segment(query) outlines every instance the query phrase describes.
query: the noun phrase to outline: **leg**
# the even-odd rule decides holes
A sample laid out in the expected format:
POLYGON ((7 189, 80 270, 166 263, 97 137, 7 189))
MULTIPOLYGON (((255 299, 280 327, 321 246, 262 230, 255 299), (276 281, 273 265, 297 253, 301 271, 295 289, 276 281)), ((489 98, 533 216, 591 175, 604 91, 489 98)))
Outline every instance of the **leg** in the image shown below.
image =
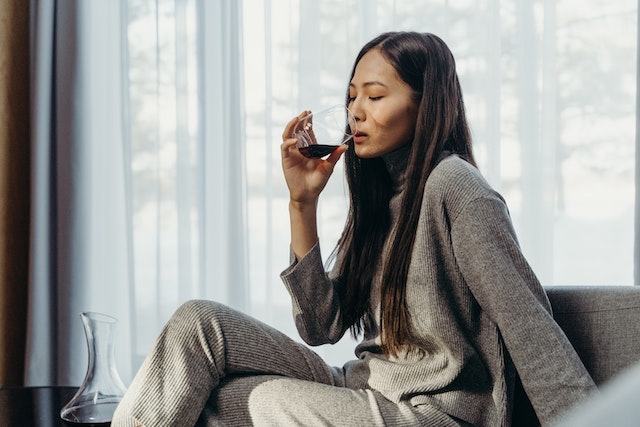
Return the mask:
POLYGON ((194 425, 212 391, 217 387, 221 380, 230 375, 257 374, 270 374, 304 379, 310 381, 334 384, 335 380, 332 371, 320 357, 303 345, 295 342, 280 332, 250 317, 222 305, 209 301, 191 301, 182 305, 165 326, 151 351, 140 368, 118 408, 111 424, 115 427, 127 427, 141 424, 148 426, 175 426, 194 425))
POLYGON ((419 410, 403 402, 397 404, 390 401, 374 390, 357 390, 290 378, 274 376, 229 377, 213 393, 197 425, 201 427, 218 426, 310 426, 417 426, 422 425, 444 427, 460 426, 454 420, 434 407, 422 405, 419 410))

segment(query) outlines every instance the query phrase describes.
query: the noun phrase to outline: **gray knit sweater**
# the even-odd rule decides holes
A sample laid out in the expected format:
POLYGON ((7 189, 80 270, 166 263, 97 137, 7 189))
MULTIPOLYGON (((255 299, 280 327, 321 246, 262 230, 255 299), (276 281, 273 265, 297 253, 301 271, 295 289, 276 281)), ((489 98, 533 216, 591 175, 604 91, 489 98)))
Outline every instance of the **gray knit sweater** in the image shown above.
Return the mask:
MULTIPOLYGON (((440 162, 427 181, 408 275, 407 302, 416 339, 415 345, 424 350, 420 355, 414 352, 393 357, 380 353, 379 316, 381 268, 378 262, 370 301, 375 316, 367 321, 366 334, 355 350, 357 360, 345 364, 347 375, 357 378, 393 401, 407 400, 414 404, 429 403, 449 414, 478 426, 510 426, 514 384, 516 370, 543 426, 596 389, 595 385, 567 339, 550 314, 549 302, 536 276, 521 253, 504 200, 488 184, 473 166, 453 154, 440 162)), ((334 273, 325 273, 319 246, 315 246, 310 252, 283 272, 282 278, 292 298, 295 322, 301 336, 310 346, 337 342, 350 327, 343 323, 334 273)), ((399 204, 404 188, 404 172, 406 168, 406 149, 384 158, 397 190, 390 205, 393 228, 400 216, 399 204)), ((385 254, 390 250, 388 238, 385 254)))

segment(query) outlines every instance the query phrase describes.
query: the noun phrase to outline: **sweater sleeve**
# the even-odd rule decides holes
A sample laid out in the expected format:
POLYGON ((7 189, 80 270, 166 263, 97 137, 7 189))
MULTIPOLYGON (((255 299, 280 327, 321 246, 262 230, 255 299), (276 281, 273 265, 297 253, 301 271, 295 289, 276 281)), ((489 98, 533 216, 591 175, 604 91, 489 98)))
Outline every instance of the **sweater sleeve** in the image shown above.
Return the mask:
POLYGON ((483 310, 497 326, 522 381, 525 390, 542 424, 546 424, 595 390, 595 385, 564 333, 553 319, 548 299, 541 285, 521 252, 506 206, 501 198, 496 194, 471 200, 457 216, 452 224, 451 235, 456 261, 463 276, 473 295, 483 310))
POLYGON ((281 273, 281 278, 292 299, 292 309, 296 327, 302 339, 309 345, 333 344, 341 339, 346 329, 342 322, 340 298, 336 287, 337 281, 333 279, 325 272, 318 243, 303 257, 298 262, 292 256, 292 264, 281 273))

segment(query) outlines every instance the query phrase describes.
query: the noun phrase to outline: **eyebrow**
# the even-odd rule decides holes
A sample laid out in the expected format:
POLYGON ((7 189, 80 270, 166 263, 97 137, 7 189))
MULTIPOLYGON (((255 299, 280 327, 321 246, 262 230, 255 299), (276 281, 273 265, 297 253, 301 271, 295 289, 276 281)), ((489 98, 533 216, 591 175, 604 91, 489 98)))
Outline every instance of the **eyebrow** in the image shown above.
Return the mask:
MULTIPOLYGON (((363 87, 367 87, 377 85, 385 87, 385 88, 388 87, 387 85, 379 81, 369 81, 362 84, 363 87)), ((355 88, 355 86, 351 81, 349 84, 350 89, 351 87, 355 88)))

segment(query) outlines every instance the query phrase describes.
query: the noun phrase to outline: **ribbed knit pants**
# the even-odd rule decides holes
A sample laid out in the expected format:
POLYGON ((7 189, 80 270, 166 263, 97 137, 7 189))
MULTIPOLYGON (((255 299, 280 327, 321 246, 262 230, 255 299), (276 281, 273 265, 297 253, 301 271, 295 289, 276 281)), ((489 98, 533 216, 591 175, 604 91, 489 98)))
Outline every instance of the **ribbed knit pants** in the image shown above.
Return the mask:
POLYGON ((189 301, 181 306, 164 327, 154 346, 130 385, 114 416, 112 427, 217 426, 431 426, 458 426, 451 418, 431 406, 413 407, 407 403, 393 403, 375 390, 367 389, 366 378, 351 378, 346 369, 329 367, 316 353, 271 327, 248 316, 212 301, 189 301))

